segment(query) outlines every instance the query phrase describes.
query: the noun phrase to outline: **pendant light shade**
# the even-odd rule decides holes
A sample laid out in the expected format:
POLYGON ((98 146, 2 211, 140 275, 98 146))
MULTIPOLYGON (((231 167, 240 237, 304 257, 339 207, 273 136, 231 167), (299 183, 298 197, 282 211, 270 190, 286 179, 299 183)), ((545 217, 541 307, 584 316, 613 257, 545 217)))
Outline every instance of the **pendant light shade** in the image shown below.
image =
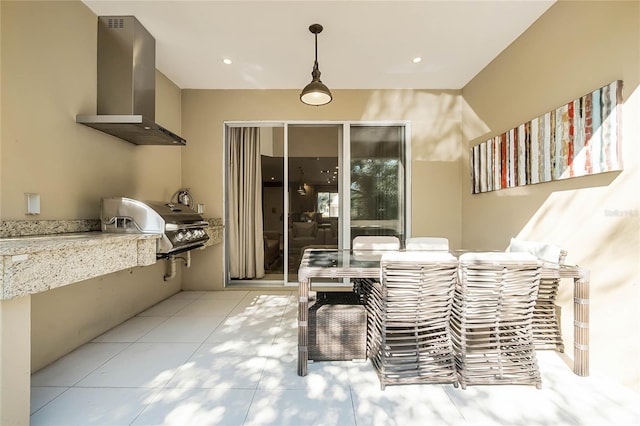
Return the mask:
POLYGON ((332 101, 332 96, 330 90, 324 85, 320 79, 321 74, 319 70, 317 58, 317 34, 321 32, 324 28, 319 24, 314 24, 309 27, 309 31, 315 35, 315 59, 312 74, 312 81, 301 91, 300 98, 302 102, 309 105, 318 106, 324 105, 332 101))
POLYGON ((306 195, 306 191, 304 181, 304 172, 301 166, 299 166, 300 179, 298 188, 297 189, 298 194, 302 196, 304 196, 306 195))

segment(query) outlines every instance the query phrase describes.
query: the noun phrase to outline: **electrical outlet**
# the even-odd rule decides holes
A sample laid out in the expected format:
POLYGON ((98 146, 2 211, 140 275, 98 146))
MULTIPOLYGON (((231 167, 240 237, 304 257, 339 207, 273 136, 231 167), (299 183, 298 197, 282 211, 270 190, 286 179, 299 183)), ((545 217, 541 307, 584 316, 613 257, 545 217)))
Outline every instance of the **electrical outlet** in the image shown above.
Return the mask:
POLYGON ((40 214, 40 195, 35 193, 25 193, 26 213, 28 215, 36 215, 40 214))

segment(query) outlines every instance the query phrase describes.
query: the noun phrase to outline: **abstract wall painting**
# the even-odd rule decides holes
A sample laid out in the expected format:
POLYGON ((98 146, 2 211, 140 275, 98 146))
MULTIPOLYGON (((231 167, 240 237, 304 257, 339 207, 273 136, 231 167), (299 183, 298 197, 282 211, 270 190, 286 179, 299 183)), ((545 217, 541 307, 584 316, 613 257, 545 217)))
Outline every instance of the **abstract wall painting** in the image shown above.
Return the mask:
POLYGON ((622 88, 624 82, 617 80, 556 109, 533 119, 471 148, 470 157, 472 193, 478 193, 618 170, 622 170, 621 147, 622 88))

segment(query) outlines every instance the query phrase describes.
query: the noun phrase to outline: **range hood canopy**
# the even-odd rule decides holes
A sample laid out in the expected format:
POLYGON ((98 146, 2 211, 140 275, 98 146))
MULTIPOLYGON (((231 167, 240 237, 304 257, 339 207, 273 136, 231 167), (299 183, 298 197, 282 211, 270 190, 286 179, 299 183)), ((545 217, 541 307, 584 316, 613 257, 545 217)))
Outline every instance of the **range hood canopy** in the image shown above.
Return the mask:
POLYGON ((98 21, 97 90, 97 115, 78 115, 75 121, 138 145, 186 145, 186 140, 163 127, 155 123, 155 40, 134 16, 100 16, 98 21))

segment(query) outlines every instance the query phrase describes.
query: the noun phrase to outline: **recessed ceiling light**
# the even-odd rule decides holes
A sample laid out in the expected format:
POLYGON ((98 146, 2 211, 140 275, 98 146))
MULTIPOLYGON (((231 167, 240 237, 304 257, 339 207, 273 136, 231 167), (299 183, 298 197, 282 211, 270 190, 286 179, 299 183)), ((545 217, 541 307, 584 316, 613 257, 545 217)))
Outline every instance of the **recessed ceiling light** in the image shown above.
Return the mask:
POLYGON ((413 58, 412 62, 416 64, 421 62, 422 60, 422 58, 420 57, 417 57, 413 58))
POLYGON ((232 63, 231 59, 227 58, 224 58, 223 61, 223 63, 228 65, 232 64, 232 63))

